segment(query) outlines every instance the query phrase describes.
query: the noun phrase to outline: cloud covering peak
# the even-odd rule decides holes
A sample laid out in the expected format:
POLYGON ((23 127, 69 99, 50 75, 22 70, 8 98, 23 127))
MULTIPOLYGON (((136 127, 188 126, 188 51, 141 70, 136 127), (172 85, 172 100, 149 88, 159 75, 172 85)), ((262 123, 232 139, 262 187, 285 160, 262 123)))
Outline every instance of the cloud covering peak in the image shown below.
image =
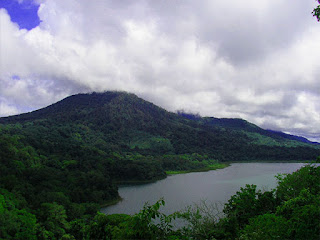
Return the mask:
POLYGON ((144 98, 171 111, 182 109, 199 113, 204 116, 227 117, 240 117, 266 128, 283 131, 304 136, 308 138, 320 140, 320 49, 317 45, 320 41, 320 25, 311 13, 316 3, 312 1, 266 0, 258 1, 248 0, 233 3, 215 0, 154 1, 142 0, 133 1, 97 0, 93 1, 77 0, 59 0, 51 1, 36 1, 39 5, 38 14, 41 21, 40 25, 30 30, 22 29, 12 21, 9 14, 4 8, 0 9, 0 116, 33 110, 50 104, 68 95, 80 92, 115 90, 123 90, 135 93, 144 98))

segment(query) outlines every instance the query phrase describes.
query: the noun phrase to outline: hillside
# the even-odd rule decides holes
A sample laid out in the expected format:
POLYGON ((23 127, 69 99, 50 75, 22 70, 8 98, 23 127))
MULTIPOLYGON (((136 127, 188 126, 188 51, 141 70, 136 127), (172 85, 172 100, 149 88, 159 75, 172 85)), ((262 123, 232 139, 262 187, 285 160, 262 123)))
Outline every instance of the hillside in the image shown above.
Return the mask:
POLYGON ((260 145, 275 146, 284 146, 288 147, 305 146, 309 146, 314 145, 314 147, 318 147, 315 145, 319 145, 319 143, 309 141, 308 139, 301 137, 283 133, 283 132, 268 130, 263 129, 257 126, 242 119, 233 119, 223 118, 219 119, 219 118, 208 117, 200 119, 203 124, 222 128, 244 133, 250 138, 250 142, 260 145))
POLYGON ((108 92, 74 95, 45 108, 32 112, 0 119, 0 209, 9 209, 1 221, 10 222, 10 232, 24 232, 19 227, 37 221, 37 227, 32 229, 43 239, 47 239, 50 232, 60 237, 71 227, 65 223, 73 224, 71 229, 77 229, 77 224, 83 224, 96 213, 100 206, 113 203, 119 199, 117 185, 124 182, 148 182, 166 177, 166 171, 186 171, 209 170, 219 162, 230 161, 289 161, 314 160, 320 153, 319 145, 309 143, 298 137, 267 131, 240 119, 223 119, 194 117, 169 112, 132 94, 121 92, 108 92), (55 218, 52 214, 59 213, 59 217, 55 218))
POLYGON ((131 94, 120 92, 105 92, 107 93, 80 94, 69 97, 55 104, 33 112, 0 119, 1 124, 20 124, 28 136, 33 136, 36 143, 37 137, 44 138, 44 136, 34 136, 34 131, 39 128, 45 128, 48 132, 47 136, 51 142, 55 142, 51 134, 57 130, 64 140, 74 141, 75 137, 84 144, 96 146, 101 150, 108 150, 124 152, 134 152, 144 155, 189 154, 195 153, 208 155, 212 158, 222 161, 261 160, 302 160, 314 159, 319 153, 316 145, 294 136, 262 129, 242 119, 231 119, 201 118, 191 119, 180 114, 171 113, 131 94))

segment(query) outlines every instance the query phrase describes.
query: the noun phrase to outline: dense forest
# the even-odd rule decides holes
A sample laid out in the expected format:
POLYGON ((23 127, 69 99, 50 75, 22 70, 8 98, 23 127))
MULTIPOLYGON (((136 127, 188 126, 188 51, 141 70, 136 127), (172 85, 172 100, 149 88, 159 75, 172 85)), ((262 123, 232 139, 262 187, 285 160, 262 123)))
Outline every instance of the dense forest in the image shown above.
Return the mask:
MULTIPOLYGON (((302 138, 262 129, 241 119, 227 119, 205 118, 183 113, 171 113, 131 94, 120 92, 105 92, 107 93, 77 94, 45 108, 29 113, 0 119, 0 195, 1 226, 0 239, 122 239, 118 234, 126 232, 122 228, 135 229, 131 224, 149 234, 149 226, 156 231, 160 231, 163 226, 157 230, 150 222, 144 222, 156 216, 163 216, 162 223, 171 226, 168 222, 172 217, 161 215, 158 211, 162 201, 153 206, 147 206, 138 216, 107 216, 96 214, 100 207, 114 202, 119 199, 117 188, 118 184, 124 182, 145 182, 165 178, 167 171, 189 171, 210 169, 210 166, 227 161, 294 161, 311 160, 320 155, 320 145, 302 138), (138 224, 144 224, 142 229, 138 224)), ((235 236, 240 236, 238 230, 243 230, 244 224, 239 224, 239 229, 230 230, 230 236, 224 236, 219 239, 231 239, 235 236)), ((128 233, 122 238, 146 238, 147 234, 128 233)), ((163 231, 163 238, 167 238, 174 230, 163 231)), ((273 198, 281 202, 278 197, 271 193, 273 198)), ((256 192, 256 197, 265 194, 256 192)), ((277 214, 274 208, 270 213, 277 214)), ((180 232, 184 237, 187 233, 180 232)))

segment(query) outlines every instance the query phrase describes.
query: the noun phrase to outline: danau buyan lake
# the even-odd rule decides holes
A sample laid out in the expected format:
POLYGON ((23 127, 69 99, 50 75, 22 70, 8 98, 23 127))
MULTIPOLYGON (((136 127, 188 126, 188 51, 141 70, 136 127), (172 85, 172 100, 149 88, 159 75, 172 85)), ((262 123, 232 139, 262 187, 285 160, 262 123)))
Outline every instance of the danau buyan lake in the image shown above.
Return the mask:
POLYGON ((140 185, 119 186, 119 193, 123 200, 115 205, 102 209, 101 212, 108 214, 120 213, 129 214, 134 214, 139 212, 143 207, 146 202, 153 204, 161 198, 165 200, 165 207, 161 209, 164 213, 169 214, 179 210, 182 210, 191 205, 198 204, 204 201, 210 204, 222 205, 234 194, 247 184, 255 184, 259 189, 268 190, 275 188, 278 180, 274 177, 278 174, 291 173, 302 167, 304 163, 235 163, 228 167, 223 169, 204 172, 198 172, 174 175, 169 176, 165 179, 152 183, 140 185))

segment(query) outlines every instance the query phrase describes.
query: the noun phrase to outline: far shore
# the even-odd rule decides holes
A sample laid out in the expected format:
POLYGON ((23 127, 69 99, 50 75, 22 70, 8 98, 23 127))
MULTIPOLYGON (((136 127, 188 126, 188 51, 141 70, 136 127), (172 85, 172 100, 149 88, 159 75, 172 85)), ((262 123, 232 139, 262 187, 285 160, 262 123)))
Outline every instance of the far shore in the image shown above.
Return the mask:
POLYGON ((101 207, 99 208, 105 208, 110 206, 115 205, 123 200, 123 198, 121 198, 120 196, 116 198, 111 200, 107 201, 99 206, 101 207))
POLYGON ((212 164, 207 167, 198 169, 187 170, 183 170, 167 171, 166 172, 167 175, 171 175, 182 174, 194 172, 205 172, 213 170, 222 169, 227 167, 230 166, 230 163, 219 163, 215 164, 212 164))

